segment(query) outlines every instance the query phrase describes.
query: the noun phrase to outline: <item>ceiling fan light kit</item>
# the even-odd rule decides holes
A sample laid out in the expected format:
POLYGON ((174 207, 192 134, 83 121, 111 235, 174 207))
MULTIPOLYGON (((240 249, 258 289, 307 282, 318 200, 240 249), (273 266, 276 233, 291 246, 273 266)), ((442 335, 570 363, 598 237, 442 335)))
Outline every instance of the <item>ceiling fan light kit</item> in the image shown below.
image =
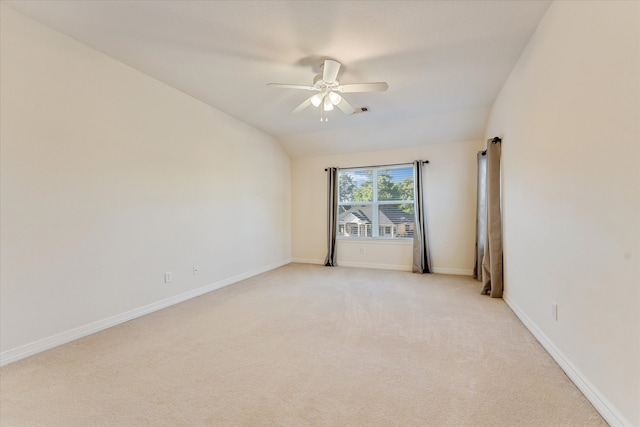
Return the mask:
POLYGON ((277 87, 313 91, 318 92, 304 101, 293 110, 292 113, 297 113, 305 109, 310 105, 316 107, 320 107, 321 116, 320 120, 325 122, 329 121, 324 112, 332 111, 336 105, 343 113, 349 115, 358 112, 363 112, 369 110, 365 108, 354 109, 340 93, 373 92, 382 92, 388 90, 388 84, 385 82, 361 83, 341 85, 337 79, 341 64, 334 60, 326 59, 322 67, 322 74, 317 75, 312 86, 292 84, 270 83, 268 85, 277 87))
POLYGON ((322 102, 323 98, 323 96, 319 94, 315 94, 310 98, 311 104, 315 107, 319 107, 322 102))
POLYGON ((325 95, 323 105, 323 110, 325 111, 329 111, 333 110, 334 106, 329 97, 325 95))
POLYGON ((342 97, 336 93, 334 92, 330 92, 328 95, 328 96, 330 100, 333 105, 337 105, 342 101, 342 97))

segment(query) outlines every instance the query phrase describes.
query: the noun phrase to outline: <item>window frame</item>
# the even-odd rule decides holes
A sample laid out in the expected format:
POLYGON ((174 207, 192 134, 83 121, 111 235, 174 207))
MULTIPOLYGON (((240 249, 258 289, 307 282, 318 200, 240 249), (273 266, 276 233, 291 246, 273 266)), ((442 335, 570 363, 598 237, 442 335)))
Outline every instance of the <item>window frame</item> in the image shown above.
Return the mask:
MULTIPOLYGON (((416 211, 415 182, 415 171, 412 163, 400 164, 359 167, 343 168, 338 169, 338 181, 339 183, 340 174, 344 172, 365 171, 371 171, 372 189, 372 201, 350 201, 342 202, 338 184, 338 202, 336 206, 336 216, 339 217, 339 211, 341 206, 371 206, 371 236, 345 236, 339 234, 340 224, 338 224, 337 240, 361 240, 365 239, 384 240, 391 240, 395 241, 402 240, 412 240, 413 236, 402 237, 380 236, 379 209, 379 205, 393 205, 410 204, 414 206, 414 216, 416 211), (378 175, 379 171, 386 171, 392 169, 406 169, 409 168, 412 170, 412 175, 414 192, 412 200, 378 200, 378 175)), ((343 224, 343 230, 347 228, 347 224, 343 224)))

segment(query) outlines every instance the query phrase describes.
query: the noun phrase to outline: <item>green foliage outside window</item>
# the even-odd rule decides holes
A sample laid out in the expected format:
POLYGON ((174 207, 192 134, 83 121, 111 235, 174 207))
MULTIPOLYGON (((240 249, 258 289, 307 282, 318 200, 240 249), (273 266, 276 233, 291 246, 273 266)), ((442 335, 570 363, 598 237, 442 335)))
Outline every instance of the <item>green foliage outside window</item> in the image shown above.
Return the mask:
MULTIPOLYGON (((347 173, 339 174, 339 188, 340 202, 371 202, 373 199, 373 189, 372 172, 364 170, 360 173, 363 178, 361 183, 358 184, 353 174, 347 173)), ((414 196, 414 187, 413 176, 408 177, 400 181, 394 180, 391 174, 386 171, 380 171, 377 173, 378 181, 378 201, 408 200, 413 200, 414 196)), ((403 204, 398 207, 403 211, 412 214, 414 213, 414 204, 403 204)))

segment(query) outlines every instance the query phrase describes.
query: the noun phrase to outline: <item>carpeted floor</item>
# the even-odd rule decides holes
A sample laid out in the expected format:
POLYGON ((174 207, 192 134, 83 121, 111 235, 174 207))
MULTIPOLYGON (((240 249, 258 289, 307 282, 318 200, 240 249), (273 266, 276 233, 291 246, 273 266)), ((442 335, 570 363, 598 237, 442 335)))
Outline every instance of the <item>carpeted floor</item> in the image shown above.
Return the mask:
POLYGON ((602 426, 607 424, 502 301, 479 295, 480 284, 466 277, 292 264, 7 366, 0 371, 0 422, 4 426, 428 426, 602 426))

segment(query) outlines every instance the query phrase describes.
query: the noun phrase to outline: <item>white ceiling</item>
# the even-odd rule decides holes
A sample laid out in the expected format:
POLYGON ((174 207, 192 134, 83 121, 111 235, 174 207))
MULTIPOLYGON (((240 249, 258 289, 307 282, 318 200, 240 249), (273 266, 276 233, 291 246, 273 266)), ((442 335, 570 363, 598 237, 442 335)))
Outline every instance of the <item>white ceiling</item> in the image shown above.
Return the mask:
POLYGON ((482 139, 490 106, 550 3, 543 0, 453 1, 110 1, 7 1, 15 9, 276 137, 292 158, 436 143, 482 139), (309 96, 310 92, 266 87, 269 82, 310 84, 325 58, 334 59, 343 64, 339 77, 341 84, 386 81, 390 86, 388 92, 346 94, 345 98, 355 107, 369 107, 369 112, 346 116, 337 109, 329 113, 329 123, 319 122, 319 110, 312 107, 295 116, 289 112, 309 96))

